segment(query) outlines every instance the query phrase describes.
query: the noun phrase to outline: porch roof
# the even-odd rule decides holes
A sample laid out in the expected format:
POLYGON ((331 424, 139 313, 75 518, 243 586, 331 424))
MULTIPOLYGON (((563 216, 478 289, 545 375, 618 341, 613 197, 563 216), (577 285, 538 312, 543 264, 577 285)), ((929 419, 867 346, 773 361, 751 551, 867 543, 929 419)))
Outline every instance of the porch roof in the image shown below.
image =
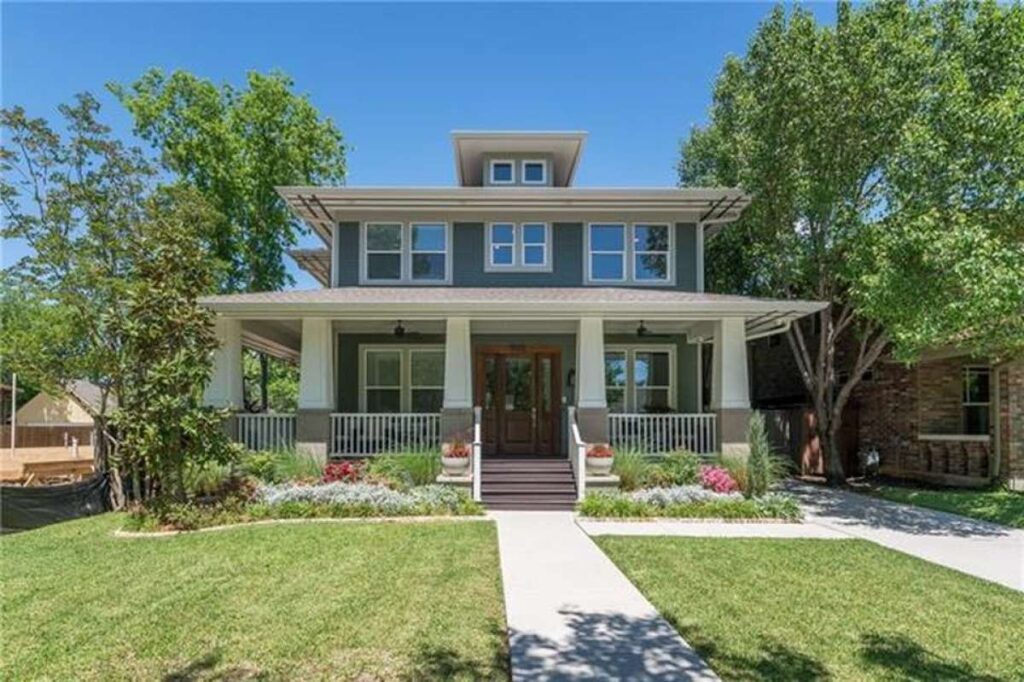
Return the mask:
POLYGON ((342 319, 436 319, 454 315, 463 315, 477 319, 575 319, 586 316, 597 316, 611 320, 627 319, 712 321, 724 317, 743 317, 746 321, 749 336, 779 330, 793 320, 827 307, 827 303, 798 300, 783 300, 649 288, 557 287, 460 287, 438 286, 375 287, 365 286, 210 296, 199 299, 201 303, 222 315, 255 319, 291 319, 314 316, 342 319))

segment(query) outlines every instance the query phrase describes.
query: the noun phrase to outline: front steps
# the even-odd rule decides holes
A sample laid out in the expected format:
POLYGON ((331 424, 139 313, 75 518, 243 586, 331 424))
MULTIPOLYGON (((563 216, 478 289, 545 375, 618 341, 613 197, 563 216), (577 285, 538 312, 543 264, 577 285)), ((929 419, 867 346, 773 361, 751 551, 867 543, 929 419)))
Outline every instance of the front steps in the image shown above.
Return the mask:
POLYGON ((487 509, 502 510, 572 510, 576 502, 576 487, 569 459, 561 457, 546 457, 512 456, 498 458, 484 456, 482 460, 481 491, 482 500, 487 509))

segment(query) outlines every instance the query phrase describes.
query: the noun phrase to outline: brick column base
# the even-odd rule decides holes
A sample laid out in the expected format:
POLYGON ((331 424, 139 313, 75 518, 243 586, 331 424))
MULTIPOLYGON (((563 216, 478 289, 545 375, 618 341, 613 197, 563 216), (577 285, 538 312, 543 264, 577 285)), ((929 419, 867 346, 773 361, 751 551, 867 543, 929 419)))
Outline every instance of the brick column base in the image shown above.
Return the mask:
POLYGON ((330 418, 331 410, 323 409, 298 409, 296 413, 296 447, 298 451, 325 461, 329 454, 330 426, 330 418))
POLYGON ((724 408, 716 411, 717 435, 721 453, 726 456, 733 456, 748 457, 750 452, 747 436, 752 411, 748 409, 724 408))

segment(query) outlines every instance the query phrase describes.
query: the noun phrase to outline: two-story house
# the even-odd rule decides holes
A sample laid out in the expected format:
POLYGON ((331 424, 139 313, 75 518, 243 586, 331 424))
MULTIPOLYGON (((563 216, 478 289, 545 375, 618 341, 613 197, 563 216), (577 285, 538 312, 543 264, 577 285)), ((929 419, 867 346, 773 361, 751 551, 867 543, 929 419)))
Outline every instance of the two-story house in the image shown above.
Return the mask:
MULTIPOLYGON (((704 244, 742 213, 750 198, 733 188, 579 188, 572 186, 587 135, 577 132, 453 132, 457 187, 281 187, 278 192, 324 241, 325 249, 296 251, 296 260, 323 284, 323 289, 217 296, 203 300, 216 314, 221 346, 207 397, 211 404, 236 408, 242 405, 241 348, 246 345, 298 358, 301 370, 298 409, 294 416, 238 415, 248 439, 292 427, 297 446, 328 456, 371 455, 396 448, 435 446, 443 440, 478 437, 483 476, 473 475, 475 496, 486 496, 488 461, 519 459, 524 470, 550 457, 572 465, 574 490, 581 494, 586 480, 577 456, 581 443, 605 442, 663 452, 682 447, 701 453, 744 450, 750 410, 747 365, 747 340, 784 331, 793 320, 823 308, 823 303, 708 294, 704 292, 704 244), (702 351, 713 347, 708 397, 704 395, 702 351)), ((530 495, 528 476, 517 492, 530 495)))

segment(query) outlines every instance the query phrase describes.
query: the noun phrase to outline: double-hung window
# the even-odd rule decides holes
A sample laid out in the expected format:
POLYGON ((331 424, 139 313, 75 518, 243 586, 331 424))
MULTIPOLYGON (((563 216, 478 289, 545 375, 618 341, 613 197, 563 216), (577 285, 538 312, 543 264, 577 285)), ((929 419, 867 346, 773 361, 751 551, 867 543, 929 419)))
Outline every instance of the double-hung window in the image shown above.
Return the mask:
POLYGON ((548 224, 539 222, 512 223, 508 222, 498 222, 489 224, 487 235, 487 251, 485 271, 542 271, 551 269, 550 240, 550 229, 548 224))
POLYGON ((674 348, 670 346, 640 346, 624 348, 606 348, 605 356, 606 400, 610 411, 620 413, 660 413, 673 409, 675 404, 675 384, 674 377, 675 357, 674 348))
POLYGON ((988 367, 969 366, 964 368, 962 405, 963 413, 963 430, 965 434, 976 435, 989 435, 990 393, 990 371, 988 367))
POLYGON ((362 348, 361 397, 361 410, 370 413, 433 413, 441 411, 444 388, 444 350, 440 346, 378 346, 362 348))
POLYGON ((624 282, 642 285, 670 284, 673 280, 672 263, 673 235, 669 225, 641 223, 629 225, 622 223, 590 223, 587 229, 587 282, 593 284, 624 282))
POLYGON ((394 223, 366 223, 363 234, 364 254, 362 269, 362 283, 429 284, 447 283, 450 275, 448 225, 442 222, 415 222, 410 224, 394 223))

